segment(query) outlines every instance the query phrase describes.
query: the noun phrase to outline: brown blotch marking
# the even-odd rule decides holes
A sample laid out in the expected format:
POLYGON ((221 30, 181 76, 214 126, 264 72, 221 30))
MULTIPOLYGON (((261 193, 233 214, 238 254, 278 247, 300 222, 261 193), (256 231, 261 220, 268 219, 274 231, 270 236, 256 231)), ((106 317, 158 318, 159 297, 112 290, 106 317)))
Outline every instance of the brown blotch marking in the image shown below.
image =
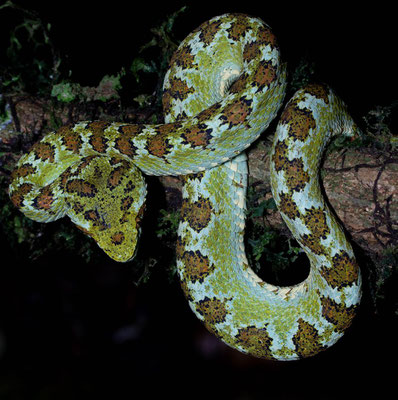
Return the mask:
POLYGON ((175 64, 178 66, 182 67, 184 69, 190 69, 195 67, 195 58, 189 45, 186 45, 182 47, 177 49, 174 53, 170 61, 170 66, 174 65, 175 64))
POLYGON ((270 349, 272 343, 272 339, 269 335, 267 331, 266 326, 262 328, 258 328, 254 326, 247 326, 249 327, 238 329, 239 333, 234 337, 237 339, 237 343, 239 344, 252 355, 256 357, 264 358, 269 359, 273 359, 272 353, 270 349))
MULTIPOLYGON (((180 236, 177 236, 176 245, 176 254, 177 260, 181 260, 185 252, 185 248, 186 244, 180 236)), ((180 283, 185 297, 190 301, 194 300, 193 299, 190 293, 188 285, 188 281, 184 272, 180 278, 180 283)))
POLYGON ((115 147, 120 153, 131 157, 135 156, 137 151, 137 147, 133 143, 134 138, 140 134, 144 129, 142 125, 132 124, 125 125, 119 126, 118 131, 121 135, 115 140, 115 147))
POLYGON ((199 124, 201 125, 194 126, 190 129, 185 130, 185 132, 181 135, 183 139, 183 143, 189 145, 193 148, 198 147, 204 147, 208 146, 212 137, 211 133, 213 129, 209 128, 207 129, 206 125, 199 124))
POLYGON ((311 207, 310 209, 306 209, 306 213, 302 218, 305 224, 311 232, 313 236, 319 238, 326 239, 327 234, 331 232, 327 225, 325 211, 320 208, 311 207))
POLYGON ((125 135, 127 136, 122 136, 116 139, 115 142, 115 147, 120 153, 128 156, 131 157, 135 156, 137 151, 137 147, 133 144, 131 136, 125 135))
POLYGON ((76 171, 79 171, 76 173, 80 174, 85 167, 89 165, 92 161, 97 159, 98 156, 96 155, 92 155, 90 156, 84 157, 78 167, 76 171))
POLYGON ((128 125, 123 125, 118 127, 117 131, 122 134, 124 135, 128 135, 130 138, 135 136, 141 133, 143 129, 143 126, 138 124, 126 124, 128 125))
POLYGON ((301 100, 297 99, 289 102, 286 107, 281 116, 280 123, 288 124, 288 135, 295 140, 304 141, 308 138, 310 129, 316 129, 316 123, 311 111, 305 108, 300 108, 297 103, 301 100))
POLYGON ((126 196, 128 197, 123 198, 121 202, 121 206, 120 207, 121 211, 128 211, 133 203, 134 201, 132 197, 130 196, 126 196))
POLYGON ((285 164, 288 160, 287 154, 288 146, 285 142, 286 141, 282 141, 278 140, 274 148, 274 151, 272 156, 272 160, 275 166, 275 170, 277 171, 281 171, 285 165, 285 164))
POLYGON ((147 147, 148 152, 153 155, 157 157, 163 158, 164 157, 171 151, 171 146, 169 143, 169 139, 163 136, 158 135, 148 140, 147 147))
POLYGON ((78 154, 80 151, 82 143, 82 140, 79 133, 74 132, 72 129, 72 125, 67 125, 58 129, 57 134, 61 137, 63 145, 70 151, 76 154, 78 154))
POLYGON ((177 236, 176 245, 176 255, 177 259, 181 259, 185 251, 185 247, 186 243, 184 242, 180 236, 177 236))
POLYGON ((106 153, 107 149, 108 141, 103 135, 103 132, 99 133, 93 133, 89 140, 89 142, 94 150, 98 152, 99 153, 106 153))
POLYGON ((221 21, 217 20, 215 21, 207 21, 200 26, 194 32, 199 31, 199 37, 201 41, 205 44, 205 46, 209 45, 213 40, 220 27, 221 23, 221 21))
POLYGON ((191 202, 185 199, 183 201, 181 209, 181 217, 186 220, 191 228, 197 232, 199 232, 206 227, 209 223, 211 219, 213 209, 210 200, 202 197, 200 197, 197 201, 191 202))
POLYGON ((170 80, 170 88, 166 89, 163 95, 163 104, 164 108, 168 104, 170 103, 171 99, 178 99, 182 101, 188 97, 188 95, 194 92, 194 89, 188 86, 187 83, 179 78, 174 78, 170 80))
POLYGON ((350 286, 357 282, 359 274, 359 268, 355 258, 351 257, 344 251, 340 251, 340 253, 335 254, 332 258, 332 267, 328 268, 324 266, 320 269, 321 274, 328 283, 328 284, 334 288, 341 288, 346 286, 350 286))
POLYGON ((32 147, 32 151, 35 155, 35 156, 43 161, 47 160, 51 162, 54 162, 55 152, 55 147, 51 144, 43 142, 38 142, 32 147))
POLYGON ((97 227, 101 230, 105 230, 107 227, 104 222, 97 210, 88 210, 84 213, 84 217, 87 221, 91 221, 95 227, 97 227))
MULTIPOLYGON (((122 225, 126 223, 130 223, 131 221, 131 216, 128 212, 124 212, 119 219, 120 226, 121 225, 122 225)), ((120 208, 122 208, 121 206, 120 208)))
POLYGON ((179 109, 178 113, 177 110, 173 109, 173 105, 172 96, 171 97, 168 91, 165 91, 163 95, 162 102, 163 100, 163 112, 165 115, 168 114, 172 115, 175 122, 177 122, 185 120, 189 118, 189 117, 183 109, 179 108, 179 109))
POLYGON ((164 114, 170 114, 172 105, 172 98, 173 98, 169 89, 167 89, 163 91, 162 98, 162 105, 164 114))
POLYGON ((124 168, 118 167, 114 169, 113 169, 109 175, 108 179, 107 180, 107 188, 109 188, 111 190, 115 189, 120 183, 123 178, 124 172, 124 168))
POLYGON ((330 90, 326 85, 322 84, 319 84, 313 83, 306 86, 305 86, 304 90, 315 97, 319 99, 321 99, 327 104, 329 104, 329 98, 328 96, 330 92, 330 90))
POLYGON ((36 168, 32 165, 28 163, 26 163, 13 170, 12 175, 11 173, 11 178, 14 179, 21 177, 25 177, 29 175, 32 175, 36 173, 36 168))
POLYGON ((77 165, 72 165, 67 168, 60 176, 61 183, 64 187, 65 186, 68 180, 72 178, 77 177, 83 172, 84 172, 84 168, 88 166, 91 162, 94 156, 88 156, 90 157, 86 157, 82 158, 80 163, 76 166, 77 165))
POLYGON ((273 48, 279 48, 276 37, 271 30, 271 29, 265 26, 261 26, 258 30, 257 35, 257 39, 255 40, 261 44, 261 45, 265 46, 269 45, 273 48))
POLYGON ((210 120, 214 115, 215 114, 219 111, 221 107, 220 103, 215 103, 215 104, 206 109, 198 114, 196 117, 199 123, 210 120))
POLYGON ((216 298, 211 298, 206 297, 200 301, 196 304, 196 308, 197 312, 201 314, 204 318, 206 326, 211 328, 212 325, 226 321, 225 318, 228 313, 225 302, 222 301, 216 298))
POLYGON ((291 195, 287 193, 280 193, 280 202, 279 207, 280 211, 284 213, 285 215, 291 219, 294 219, 300 217, 300 213, 298 208, 291 195))
MULTIPOLYGON (((119 220, 120 224, 129 223, 133 222, 131 221, 132 214, 128 212, 130 208, 134 201, 132 197, 130 196, 129 196, 125 198, 121 201, 120 209, 124 212, 119 220)), ((135 222, 134 220, 136 230, 138 231, 140 227, 142 219, 144 214, 145 208, 145 202, 144 202, 135 217, 135 222)))
POLYGON ((111 236, 111 242, 115 245, 120 245, 124 242, 125 238, 125 237, 124 233, 120 231, 116 233, 111 236))
POLYGON ((136 228, 138 229, 141 225, 142 220, 144 216, 144 214, 146 207, 146 202, 144 201, 142 205, 135 218, 135 220, 136 228))
POLYGON ((229 93, 237 93, 241 92, 248 86, 249 82, 249 74, 246 72, 244 72, 237 80, 233 82, 228 90, 229 93))
POLYGON ((271 29, 265 26, 260 26, 257 30, 256 37, 255 41, 247 44, 243 52, 243 56, 244 60, 249 61, 260 56, 261 52, 260 47, 265 47, 269 45, 271 48, 278 49, 278 44, 276 38, 271 29))
POLYGON ((86 127, 86 129, 90 130, 94 135, 101 135, 103 134, 105 129, 109 127, 111 124, 110 122, 102 121, 92 121, 94 122, 90 122, 86 127))
POLYGON ((320 241, 319 237, 317 237, 311 234, 304 234, 300 237, 299 241, 302 245, 307 247, 308 248, 314 253, 318 255, 326 254, 326 250, 324 246, 320 243, 320 241))
POLYGON ((293 191, 300 191, 304 189, 306 185, 310 180, 309 175, 304 169, 304 162, 300 159, 297 158, 292 160, 286 160, 286 161, 283 167, 284 175, 286 181, 286 185, 293 191))
POLYGON ((335 302, 335 301, 328 297, 321 297, 322 310, 322 314, 324 318, 335 326, 335 330, 339 332, 343 332, 345 330, 351 325, 356 313, 358 306, 354 305, 347 308, 344 304, 339 304, 335 302))
POLYGON ((229 124, 229 128, 243 123, 246 121, 247 117, 252 112, 251 106, 252 100, 248 100, 244 97, 241 97, 239 100, 230 104, 225 107, 221 116, 225 123, 229 124))
MULTIPOLYGON (((85 171, 83 170, 98 156, 92 155, 94 156, 90 156, 82 158, 80 164, 75 168, 73 172, 71 172, 72 168, 72 166, 68 168, 62 173, 60 177, 61 179, 61 185, 65 187, 65 186, 70 178, 78 176, 85 171)), ((96 176, 102 176, 101 171, 96 168, 95 169, 96 176)))
POLYGON ((83 197, 94 197, 97 193, 98 191, 94 185, 82 179, 72 179, 67 182, 65 187, 67 192, 70 193, 75 193, 80 196, 83 197))
POLYGON ((22 183, 18 188, 18 189, 14 191, 10 197, 10 198, 12 202, 17 208, 21 208, 23 205, 23 201, 26 195, 27 194, 32 190, 33 186, 32 184, 28 183, 22 183))
POLYGON ((114 168, 109 175, 108 179, 107 180, 107 188, 111 190, 115 189, 120 183, 128 170, 129 166, 129 163, 124 160, 120 162, 123 164, 119 166, 114 168))
POLYGON ((107 158, 110 165, 113 166, 117 164, 121 163, 121 158, 117 157, 109 157, 107 158))
POLYGON ((70 132, 75 133, 73 130, 74 124, 66 124, 57 129, 57 135, 62 136, 64 136, 69 134, 72 133, 70 132))
POLYGON ((260 46, 262 44, 257 41, 255 41, 246 44, 244 49, 243 52, 243 59, 248 62, 260 56, 261 55, 260 46))
POLYGON ((132 192, 135 188, 135 186, 132 180, 129 180, 125 186, 124 193, 128 194, 132 192))
POLYGON ((157 157, 164 157, 171 151, 172 147, 169 142, 172 133, 179 129, 181 125, 174 123, 167 124, 161 125, 156 128, 156 134, 148 139, 146 147, 149 153, 157 157))
POLYGON ((196 250, 197 251, 185 251, 182 256, 181 259, 185 267, 184 272, 184 277, 188 280, 192 282, 198 281, 202 284, 204 279, 214 270, 214 265, 210 265, 210 262, 207 256, 202 255, 200 251, 196 250))
POLYGON ((244 37, 248 27, 248 23, 249 21, 246 16, 238 14, 235 14, 235 19, 227 30, 229 38, 235 41, 239 41, 242 37, 244 37))
POLYGON ((107 149, 108 140, 105 138, 104 133, 105 129, 109 127, 111 124, 110 122, 102 121, 95 121, 88 124, 86 128, 91 131, 92 134, 89 141, 94 150, 100 153, 105 153, 107 149))
POLYGON ((273 66, 271 61, 262 61, 257 68, 253 78, 252 86, 258 87, 258 91, 262 90, 276 79, 277 73, 277 67, 273 66))
POLYGON ((49 186, 46 186, 40 190, 39 194, 33 201, 33 206, 37 209, 45 210, 49 210, 51 207, 54 201, 54 195, 49 186))
POLYGON ((85 208, 84 205, 77 201, 74 201, 72 207, 72 208, 76 215, 77 214, 81 214, 83 213, 85 208))
POLYGON ((67 181, 71 178, 69 177, 75 176, 75 173, 71 173, 71 167, 69 167, 61 174, 59 178, 61 187, 62 187, 64 190, 67 183, 67 181))
POLYGON ((320 336, 318 332, 314 326, 300 318, 298 321, 298 329, 297 333, 293 336, 292 340, 295 345, 296 349, 296 353, 302 358, 309 357, 314 355, 325 349, 320 340, 320 336))

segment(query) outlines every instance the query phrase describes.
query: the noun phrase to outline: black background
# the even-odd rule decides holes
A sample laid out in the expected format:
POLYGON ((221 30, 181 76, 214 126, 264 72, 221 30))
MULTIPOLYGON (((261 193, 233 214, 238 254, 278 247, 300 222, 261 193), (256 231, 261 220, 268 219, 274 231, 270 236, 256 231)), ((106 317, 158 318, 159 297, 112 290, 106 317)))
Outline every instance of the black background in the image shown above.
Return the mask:
MULTIPOLYGON (((395 11, 389 3, 379 2, 379 6, 365 4, 350 6, 346 3, 333 2, 333 7, 322 3, 255 2, 244 4, 233 2, 160 2, 155 5, 151 2, 127 2, 115 0, 111 3, 72 0, 65 3, 41 1, 25 1, 16 2, 38 11, 43 20, 51 23, 51 33, 56 45, 68 58, 75 80, 88 85, 96 85, 105 74, 119 73, 121 65, 128 65, 136 55, 137 49, 153 37, 149 30, 184 5, 188 5, 188 10, 177 19, 174 30, 177 37, 182 39, 202 22, 214 16, 227 12, 241 12, 260 17, 272 27, 280 43, 283 59, 293 66, 303 57, 315 63, 319 78, 333 86, 349 102, 349 95, 354 97, 353 106, 358 107, 358 103, 368 105, 388 103, 396 98, 397 81, 394 76, 397 69, 396 46, 395 11)), ((3 24, 2 30, 7 30, 9 20, 3 24)))

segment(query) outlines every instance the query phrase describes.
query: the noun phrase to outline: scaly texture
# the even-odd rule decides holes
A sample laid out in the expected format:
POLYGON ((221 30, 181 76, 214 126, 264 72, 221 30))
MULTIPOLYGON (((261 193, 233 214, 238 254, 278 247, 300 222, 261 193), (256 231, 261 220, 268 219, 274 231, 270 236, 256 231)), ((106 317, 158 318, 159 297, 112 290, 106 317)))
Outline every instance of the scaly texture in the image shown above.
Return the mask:
POLYGON ((45 137, 21 158, 12 176, 10 195, 13 203, 32 219, 47 222, 68 215, 76 225, 93 237, 109 256, 118 261, 127 261, 133 257, 145 200, 145 183, 140 172, 155 175, 184 175, 183 201, 177 247, 177 264, 183 290, 193 311, 209 330, 236 349, 263 358, 290 360, 313 355, 333 344, 350 324, 360 299, 361 278, 351 247, 322 197, 318 181, 319 163, 323 149, 332 133, 354 134, 356 129, 344 105, 327 86, 310 85, 296 93, 283 112, 276 133, 271 162, 272 191, 285 221, 310 258, 311 268, 308 278, 300 284, 289 287, 276 287, 262 281, 248 266, 243 245, 247 164, 243 151, 268 127, 282 103, 285 90, 285 68, 281 63, 277 42, 269 27, 259 19, 240 14, 225 14, 204 23, 182 42, 173 57, 165 78, 163 102, 167 123, 159 125, 136 125, 121 123, 85 122, 65 127, 45 137))

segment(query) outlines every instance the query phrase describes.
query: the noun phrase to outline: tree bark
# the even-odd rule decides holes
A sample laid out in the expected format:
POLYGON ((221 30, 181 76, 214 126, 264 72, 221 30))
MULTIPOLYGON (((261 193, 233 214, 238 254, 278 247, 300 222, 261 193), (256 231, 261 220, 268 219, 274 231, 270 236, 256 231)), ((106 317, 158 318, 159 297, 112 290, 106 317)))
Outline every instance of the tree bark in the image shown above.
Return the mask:
MULTIPOLYGON (((324 189, 329 202, 340 220, 355 242, 369 254, 378 257, 388 246, 398 246, 398 158, 374 148, 347 148, 331 152, 326 156, 321 174, 324 189)), ((23 151, 38 139, 54 118, 62 124, 88 119, 96 119, 109 116, 110 120, 119 120, 117 114, 120 109, 117 101, 104 104, 100 108, 97 103, 75 106, 67 105, 54 109, 50 101, 24 96, 17 96, 12 100, 13 110, 12 114, 15 130, 23 134, 22 144, 12 132, 1 131, 1 143, 4 151, 11 155, 23 151)), ((263 141, 258 141, 248 152, 250 186, 265 200, 271 198, 269 170, 270 135, 263 141)), ((181 203, 181 186, 179 178, 163 176, 160 180, 166 191, 166 199, 170 207, 176 209, 181 203)), ((156 109, 125 110, 125 117, 133 123, 142 123, 154 117, 156 109)), ((278 211, 268 210, 265 220, 268 225, 278 230, 287 231, 278 211)))
MULTIPOLYGON (((351 148, 333 152, 326 156, 321 173, 324 190, 329 203, 341 222, 352 238, 362 249, 376 257, 381 254, 387 247, 398 244, 398 159, 384 156, 365 148, 351 148)), ((249 174, 249 183, 254 190, 261 195, 260 201, 268 199, 272 197, 270 186, 269 161, 270 143, 260 142, 248 152, 249 174)), ((178 207, 181 186, 178 178, 168 177, 162 177, 161 181, 166 190, 167 200, 172 207, 178 207)), ((278 211, 268 210, 265 220, 268 225, 277 230, 287 231, 278 211)))

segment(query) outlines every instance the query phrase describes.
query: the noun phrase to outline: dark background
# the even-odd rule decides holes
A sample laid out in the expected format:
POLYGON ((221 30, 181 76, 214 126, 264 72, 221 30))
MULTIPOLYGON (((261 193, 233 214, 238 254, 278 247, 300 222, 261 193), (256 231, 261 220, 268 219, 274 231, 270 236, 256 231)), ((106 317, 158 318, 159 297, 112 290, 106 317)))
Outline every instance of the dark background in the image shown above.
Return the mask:
MULTIPOLYGON (((394 365, 397 356, 396 330, 388 313, 375 314, 365 286, 363 306, 352 328, 334 347, 314 358, 297 362, 282 363, 253 359, 229 349, 209 334, 191 312, 177 282, 169 282, 160 265, 147 284, 136 287, 131 278, 131 264, 115 264, 105 259, 96 265, 87 265, 72 254, 48 257, 37 262, 16 262, 16 258, 2 258, 0 277, 0 399, 57 399, 88 398, 101 395, 117 399, 155 396, 248 399, 276 398, 281 399, 344 399, 375 395, 381 399, 392 395, 394 365)), ((396 33, 393 8, 381 3, 357 6, 319 2, 316 7, 304 1, 300 7, 282 1, 275 5, 268 2, 241 3, 195 2, 176 21, 174 34, 181 39, 205 20, 226 12, 242 12, 260 17, 271 26, 279 39, 283 58, 291 65, 297 65, 302 57, 315 62, 317 78, 332 85, 359 117, 376 105, 387 105, 396 99, 396 33)), ((187 2, 73 2, 21 1, 16 3, 36 9, 44 21, 51 22, 54 43, 67 56, 74 80, 84 85, 96 85, 105 74, 115 74, 133 59, 138 49, 151 38, 150 29, 187 2)), ((2 25, 2 41, 5 37, 9 20, 2 25)))
MULTIPOLYGON (((350 102, 355 108, 362 104, 384 104, 396 99, 397 82, 395 75, 397 64, 395 48, 396 35, 395 12, 390 2, 380 2, 376 5, 365 4, 349 6, 347 2, 333 2, 333 6, 324 6, 320 3, 302 2, 246 2, 242 4, 231 2, 189 2, 183 1, 165 2, 142 2, 114 0, 111 4, 107 2, 69 0, 64 3, 56 2, 20 0, 15 2, 37 11, 44 21, 50 22, 52 38, 57 46, 68 59, 75 80, 84 85, 96 85, 104 75, 119 72, 122 65, 128 65, 135 56, 138 49, 152 37, 150 30, 183 5, 188 5, 188 9, 178 18, 174 29, 176 37, 182 39, 201 23, 214 16, 228 12, 241 12, 260 17, 272 27, 280 43, 283 58, 292 67, 303 57, 315 63, 318 77, 334 87, 348 101, 352 95, 355 101, 350 102)), ((12 18, 2 22, 2 31, 7 31, 7 24, 13 24, 12 18)), ((8 35, 2 35, 3 41, 8 35)))

